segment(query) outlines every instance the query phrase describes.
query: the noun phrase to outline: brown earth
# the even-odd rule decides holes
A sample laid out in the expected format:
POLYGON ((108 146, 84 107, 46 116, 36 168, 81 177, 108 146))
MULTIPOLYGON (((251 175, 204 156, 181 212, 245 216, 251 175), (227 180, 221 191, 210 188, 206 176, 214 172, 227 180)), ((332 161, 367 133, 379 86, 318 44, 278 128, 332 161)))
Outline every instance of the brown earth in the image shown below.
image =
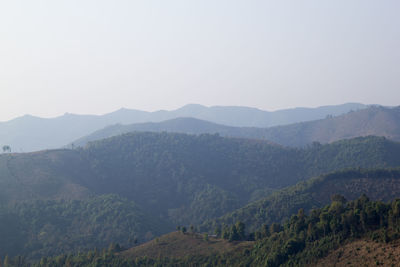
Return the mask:
POLYGON ((327 256, 317 262, 315 266, 322 266, 326 267, 331 266, 340 267, 344 266, 348 267, 353 266, 353 267, 372 266, 400 266, 400 239, 392 243, 387 243, 375 242, 371 240, 359 240, 348 244, 332 252, 327 256))
POLYGON ((157 238, 139 246, 124 251, 119 255, 132 259, 145 256, 149 258, 162 258, 166 257, 171 258, 181 258, 187 256, 205 256, 217 253, 235 253, 243 250, 247 248, 251 248, 254 242, 249 241, 233 242, 229 242, 226 240, 209 237, 207 242, 202 234, 190 233, 173 232, 157 238))

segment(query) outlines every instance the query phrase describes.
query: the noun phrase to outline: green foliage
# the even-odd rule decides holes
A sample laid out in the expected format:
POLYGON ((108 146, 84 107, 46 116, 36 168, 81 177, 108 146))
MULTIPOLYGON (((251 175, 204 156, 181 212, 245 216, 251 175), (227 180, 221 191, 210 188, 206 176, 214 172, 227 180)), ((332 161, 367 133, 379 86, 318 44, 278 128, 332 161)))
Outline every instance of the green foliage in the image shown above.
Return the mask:
POLYGON ((2 147, 3 153, 9 152, 10 154, 11 150, 11 147, 9 145, 5 145, 2 147))
POLYGON ((204 233, 203 236, 204 241, 209 241, 209 237, 207 233, 204 233))
MULTIPOLYGON (((252 203, 231 213, 229 213, 215 220, 209 221, 203 224, 200 229, 204 231, 211 231, 225 224, 229 224, 236 221, 240 221, 244 222, 251 232, 259 228, 264 224, 273 225, 274 222, 280 223, 289 218, 299 210, 309 211, 314 208, 319 208, 333 201, 332 208, 339 212, 346 199, 353 200, 363 192, 367 193, 372 199, 388 201, 400 195, 396 188, 400 186, 400 169, 377 169, 373 170, 351 169, 352 170, 338 171, 302 182, 296 185, 277 192, 266 198, 252 203)), ((275 232, 270 229, 271 233, 275 232)))
MULTIPOLYGON (((222 234, 222 238, 227 239, 230 241, 235 241, 246 240, 245 225, 245 224, 241 222, 237 222, 237 223, 231 226, 230 228, 226 227, 225 226, 224 231, 222 234)), ((218 229, 217 232, 218 234, 218 229)))
POLYGON ((94 247, 103 248, 107 247, 110 243, 117 242, 125 247, 134 246, 137 239, 145 242, 148 237, 144 234, 152 232, 152 235, 158 235, 171 227, 146 214, 142 211, 132 202, 114 195, 104 195, 83 201, 38 201, 31 203, 18 204, 10 208, 3 207, 0 213, 0 228, 2 239, 0 250, 0 255, 7 254, 11 255, 21 254, 33 258, 38 258, 49 255, 55 255, 68 252, 84 251, 94 247))
POLYGON ((240 207, 257 197, 266 197, 259 192, 270 192, 272 188, 279 189, 310 177, 349 167, 367 167, 400 166, 400 144, 389 141, 383 138, 371 137, 340 141, 332 144, 313 146, 303 149, 285 148, 260 141, 224 138, 217 135, 206 135, 193 136, 182 134, 160 133, 132 133, 95 142, 80 151, 81 156, 90 162, 94 175, 85 178, 85 184, 92 191, 99 193, 116 193, 131 199, 147 210, 153 211, 155 215, 167 218, 175 224, 199 224, 208 219, 215 218, 240 207))
MULTIPOLYGON (((302 149, 286 148, 263 141, 227 138, 208 134, 196 136, 181 134, 153 133, 132 133, 92 143, 84 148, 73 150, 56 150, 25 154, 10 154, 0 155, 0 232, 2 236, 0 243, 0 255, 23 253, 31 258, 62 253, 76 252, 91 247, 107 247, 112 241, 124 246, 134 245, 133 239, 142 242, 172 229, 171 225, 198 225, 244 206, 252 200, 264 197, 271 192, 317 175, 344 168, 400 166, 400 145, 382 138, 370 137, 342 141, 327 145, 315 145, 302 149), (113 194, 124 200, 103 200, 109 198, 104 194, 113 194)), ((348 199, 354 199, 353 195, 358 195, 368 183, 358 183, 350 198, 342 191, 348 188, 345 181, 354 177, 372 179, 386 174, 384 170, 365 173, 354 170, 330 175, 332 183, 324 188, 315 180, 275 194, 270 198, 265 198, 212 224, 206 225, 202 229, 213 230, 219 225, 221 235, 230 240, 243 239, 235 223, 242 220, 248 231, 253 231, 264 224, 271 225, 273 221, 280 222, 301 208, 306 211, 328 203, 331 191, 325 190, 333 188, 348 199), (315 195, 315 192, 323 192, 327 199, 315 195)), ((386 194, 391 197, 398 191, 394 188, 386 194)), ((379 180, 385 189, 389 179, 379 180)), ((393 171, 393 184, 399 176, 393 171)), ((271 236, 277 233, 280 229, 272 229, 271 236)), ((334 212, 341 212, 339 205, 334 212)), ((329 227, 336 227, 334 221, 329 227)), ((298 224, 298 230, 305 227, 298 224)))
MULTIPOLYGON (((71 265, 90 266, 98 263, 107 265, 114 264, 118 266, 306 266, 312 264, 332 250, 351 240, 362 237, 370 237, 378 242, 389 242, 393 239, 397 239, 400 233, 400 216, 397 212, 400 205, 400 200, 395 200, 388 204, 370 201, 366 196, 362 196, 356 200, 347 203, 335 202, 320 209, 313 210, 308 216, 301 210, 284 224, 274 228, 272 233, 265 235, 265 230, 261 229, 256 233, 262 237, 251 248, 231 253, 222 252, 208 256, 192 256, 177 258, 140 258, 132 259, 121 257, 117 254, 108 252, 99 253, 91 251, 86 254, 79 254, 73 257, 68 255, 42 259, 38 266, 53 266, 60 263, 65 264, 67 259, 71 265), (333 203, 344 205, 339 210, 332 207, 333 203), (335 226, 338 220, 340 225, 335 226)), ((238 228, 238 223, 234 226, 238 228)))

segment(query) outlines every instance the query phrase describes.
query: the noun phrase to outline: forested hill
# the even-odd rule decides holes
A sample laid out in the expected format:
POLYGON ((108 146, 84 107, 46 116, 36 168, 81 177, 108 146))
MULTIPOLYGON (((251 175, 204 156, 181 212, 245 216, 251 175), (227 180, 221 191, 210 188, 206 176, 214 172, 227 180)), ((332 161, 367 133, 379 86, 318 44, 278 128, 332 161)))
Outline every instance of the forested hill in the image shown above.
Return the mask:
POLYGON ((294 186, 289 187, 277 192, 266 198, 252 203, 246 206, 215 220, 205 223, 202 227, 203 230, 210 230, 215 228, 224 224, 228 225, 238 221, 244 222, 250 231, 258 229, 264 224, 279 223, 289 218, 300 209, 304 209, 307 212, 314 208, 321 208, 330 203, 332 196, 339 194, 348 200, 353 200, 358 198, 361 194, 366 194, 373 200, 377 200, 386 202, 400 197, 400 168, 395 169, 379 169, 369 170, 353 169, 342 171, 338 171, 302 182, 294 186))
POLYGON ((60 252, 76 251, 75 248, 104 247, 111 239, 127 247, 136 239, 141 242, 166 231, 170 231, 177 225, 198 225, 207 220, 217 218, 249 203, 267 196, 274 191, 314 176, 349 167, 375 168, 400 166, 400 144, 381 137, 367 137, 341 141, 325 145, 316 144, 303 149, 282 147, 263 141, 229 138, 208 134, 195 136, 183 134, 161 133, 131 133, 91 143, 86 147, 73 150, 53 150, 23 154, 5 154, 0 156, 0 220, 4 223, 1 232, 7 233, 8 241, 1 242, 2 250, 10 253, 20 250, 34 256, 57 252, 53 248, 60 248, 60 252), (132 221, 125 223, 122 214, 130 214, 132 221), (80 239, 86 229, 90 234, 80 239), (105 238, 95 238, 101 232, 105 238), (129 231, 130 235, 122 235, 123 231, 129 231), (76 228, 79 221, 82 228, 76 228), (118 220, 112 222, 115 215, 118 220))
POLYGON ((115 242, 125 246, 133 246, 138 242, 143 242, 174 229, 171 224, 156 217, 151 216, 148 212, 140 208, 134 202, 116 195, 108 195, 92 196, 82 200, 34 200, 17 203, 13 205, 0 205, 0 257, 22 255, 31 260, 46 256, 83 251, 95 248, 104 248, 115 242))
POLYGON ((107 126, 117 124, 127 124, 149 122, 158 122, 181 117, 190 117, 200 119, 231 126, 249 126, 266 127, 276 125, 282 125, 297 122, 313 120, 323 118, 329 115, 337 115, 346 113, 352 110, 359 110, 367 107, 366 105, 354 103, 348 103, 346 104, 331 106, 324 106, 316 108, 300 108, 281 110, 270 112, 248 107, 221 106, 209 107, 193 104, 169 111, 163 110, 152 112, 128 109, 121 109, 114 112, 102 115, 79 115, 66 113, 62 116, 51 118, 41 118, 27 115, 5 122, 0 122, 0 145, 10 145, 14 152, 27 152, 48 149, 60 148, 77 139, 92 133, 107 126))
POLYGON ((84 146, 89 142, 126 133, 137 131, 165 132, 172 132, 192 134, 217 133, 222 136, 269 140, 278 144, 289 146, 305 146, 313 142, 328 143, 342 139, 349 138, 372 135, 379 136, 383 136, 389 139, 400 141, 400 107, 394 108, 377 107, 373 106, 366 109, 351 112, 337 117, 329 116, 323 119, 270 128, 242 127, 235 127, 218 124, 193 118, 180 118, 154 123, 140 123, 125 125, 113 125, 97 131, 87 136, 80 138, 72 143, 76 146, 84 146))
POLYGON ((76 140, 66 147, 79 146, 84 146, 90 142, 110 137, 137 131, 146 132, 168 132, 192 134, 218 134, 227 137, 232 137, 256 139, 264 140, 265 130, 266 129, 253 127, 235 127, 218 124, 211 122, 189 117, 187 118, 178 118, 160 122, 153 122, 139 123, 126 125, 118 124, 109 126, 76 140))
MULTIPOLYGON (((283 224, 277 224, 265 225, 253 233, 246 233, 246 225, 240 222, 226 227, 214 237, 209 237, 206 233, 202 236, 192 231, 174 232, 156 239, 143 245, 122 251, 119 245, 110 246, 108 250, 100 252, 96 250, 76 255, 61 255, 51 258, 42 258, 38 266, 163 266, 265 266, 269 267, 284 266, 397 266, 399 261, 400 227, 400 199, 385 203, 378 201, 372 201, 365 195, 360 196, 357 200, 347 202, 343 197, 338 195, 331 204, 319 209, 314 209, 309 215, 301 209, 283 224)), ((22 257, 17 257, 13 259, 7 259, 7 264, 19 264, 16 266, 26 266, 22 257)))
POLYGON ((264 197, 274 190, 297 183, 308 178, 336 170, 351 167, 371 168, 400 166, 400 144, 379 137, 367 137, 341 141, 326 145, 315 144, 303 149, 287 148, 261 141, 241 139, 225 138, 215 135, 203 135, 195 136, 183 134, 159 133, 132 133, 95 142, 85 148, 74 150, 57 150, 26 154, 9 154, 0 157, 0 170, 1 175, 0 199, 10 202, 33 199, 82 199, 91 194, 117 194, 134 201, 142 207, 156 215, 177 223, 198 223, 210 218, 214 218, 240 207, 248 202, 264 197))
POLYGON ((96 162, 95 169, 98 173, 96 182, 89 183, 108 190, 108 186, 101 187, 102 182, 108 183, 108 180, 100 178, 113 176, 120 180, 121 190, 141 190, 134 186, 130 189, 125 182, 136 180, 145 175, 149 180, 149 176, 167 185, 178 180, 185 181, 189 179, 203 181, 236 193, 247 195, 261 188, 279 188, 290 185, 315 175, 349 167, 379 167, 400 166, 400 160, 397 156, 400 151, 400 143, 390 141, 381 137, 366 137, 340 141, 326 145, 315 144, 304 149, 297 149, 287 148, 261 141, 244 139, 224 138, 217 135, 203 135, 195 136, 183 134, 159 133, 132 133, 92 143, 84 149, 78 150, 92 162, 96 162))

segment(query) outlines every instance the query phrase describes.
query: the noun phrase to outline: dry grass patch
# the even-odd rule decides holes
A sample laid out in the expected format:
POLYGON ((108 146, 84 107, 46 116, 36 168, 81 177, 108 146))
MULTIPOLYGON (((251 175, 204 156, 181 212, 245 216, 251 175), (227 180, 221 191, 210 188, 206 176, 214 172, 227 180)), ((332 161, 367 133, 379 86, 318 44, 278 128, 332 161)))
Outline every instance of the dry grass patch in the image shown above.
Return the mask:
POLYGON ((121 256, 129 258, 145 257, 152 258, 162 258, 166 257, 171 258, 181 258, 187 256, 193 256, 198 255, 205 256, 212 255, 216 253, 223 253, 240 252, 247 248, 251 248, 254 242, 248 241, 242 241, 228 242, 227 240, 210 237, 209 236, 208 241, 204 240, 203 235, 190 233, 174 232, 167 234, 141 245, 121 252, 121 256))
POLYGON ((400 266, 400 241, 386 244, 387 243, 380 243, 369 240, 359 240, 348 244, 332 252, 326 257, 318 261, 315 266, 325 266, 323 267, 334 266, 339 267, 344 266, 348 267, 352 266, 356 267, 369 266, 400 266))

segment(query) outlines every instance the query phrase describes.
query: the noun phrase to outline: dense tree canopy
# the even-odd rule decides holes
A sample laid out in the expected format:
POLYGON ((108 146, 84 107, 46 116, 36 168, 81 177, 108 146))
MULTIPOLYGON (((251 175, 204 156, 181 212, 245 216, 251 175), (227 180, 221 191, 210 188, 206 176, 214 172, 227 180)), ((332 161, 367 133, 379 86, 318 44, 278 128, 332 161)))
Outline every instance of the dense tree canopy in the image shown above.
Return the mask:
MULTIPOLYGON (((21 251, 30 258, 73 252, 95 247, 104 248, 111 242, 117 242, 124 246, 130 246, 134 240, 140 242, 174 229, 176 225, 198 225, 238 209, 254 201, 260 209, 243 212, 243 217, 238 216, 224 222, 228 225, 234 225, 240 220, 246 225, 245 229, 253 231, 264 223, 273 223, 267 219, 274 213, 279 222, 304 205, 306 211, 316 204, 310 201, 313 192, 301 192, 302 184, 294 189, 293 194, 275 193, 274 198, 268 198, 273 192, 314 176, 349 167, 376 168, 400 166, 400 144, 376 137, 367 137, 341 141, 327 145, 316 144, 302 149, 286 148, 263 141, 227 138, 208 134, 196 136, 166 133, 132 133, 92 143, 86 147, 72 150, 64 149, 22 154, 0 154, 0 182, 1 232, 4 237, 0 242, 1 256, 8 254, 12 256, 21 251), (270 205, 284 203, 278 199, 279 194, 288 197, 279 214, 270 205)), ((356 185, 351 173, 341 173, 344 186, 346 179, 356 185)), ((240 239, 241 233, 233 233, 231 239, 240 239)), ((400 187, 392 186, 393 195, 400 191, 400 187)), ((318 199, 323 205, 327 200, 318 199)), ((209 231, 214 231, 213 227, 207 227, 209 231)), ((342 188, 356 188, 346 186, 342 188)))

